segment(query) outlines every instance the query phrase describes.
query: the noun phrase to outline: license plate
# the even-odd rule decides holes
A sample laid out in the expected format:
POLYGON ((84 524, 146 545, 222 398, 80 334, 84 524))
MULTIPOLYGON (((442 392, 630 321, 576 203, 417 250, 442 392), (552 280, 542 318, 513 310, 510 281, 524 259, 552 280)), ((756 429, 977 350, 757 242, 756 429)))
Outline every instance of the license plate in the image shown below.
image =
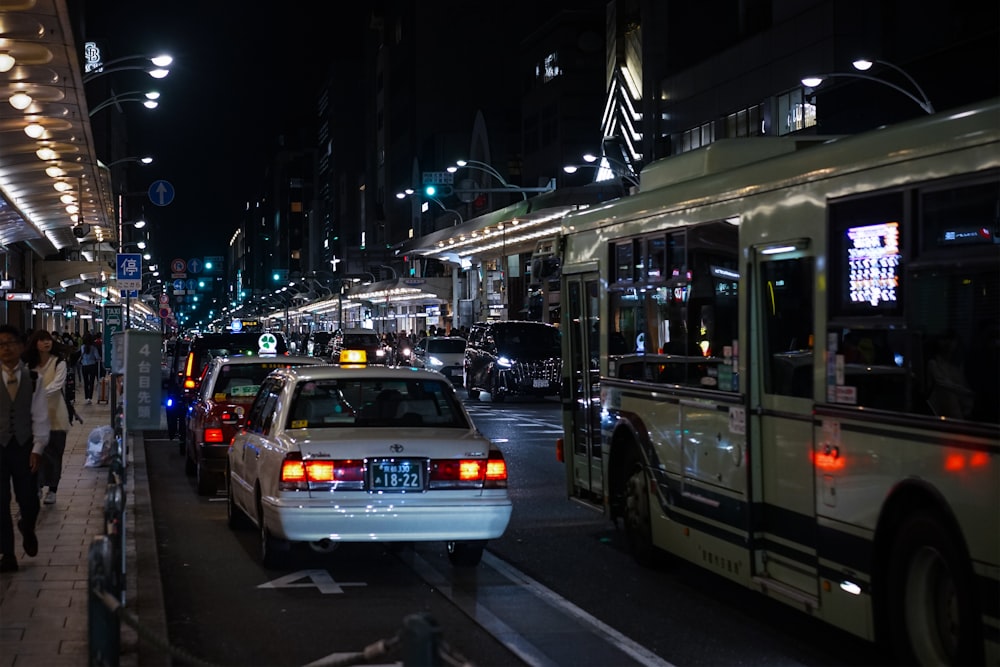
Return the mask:
POLYGON ((451 371, 451 375, 457 377, 462 377, 463 373, 462 369, 452 369, 451 371))
POLYGON ((533 388, 548 388, 549 385, 549 381, 544 379, 533 379, 533 388))
POLYGON ((371 477, 370 490, 375 491, 409 491, 422 490, 424 486, 423 481, 424 462, 419 459, 376 459, 370 462, 371 477))

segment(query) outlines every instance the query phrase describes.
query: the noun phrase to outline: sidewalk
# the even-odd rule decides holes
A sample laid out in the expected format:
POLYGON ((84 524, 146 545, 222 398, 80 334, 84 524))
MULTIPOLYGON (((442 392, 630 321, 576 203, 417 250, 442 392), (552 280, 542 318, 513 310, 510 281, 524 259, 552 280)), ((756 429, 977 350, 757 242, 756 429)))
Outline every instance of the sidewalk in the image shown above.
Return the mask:
MULTIPOLYGON (((15 530, 19 571, 0 575, 0 667, 53 667, 87 665, 89 658, 88 629, 88 553, 94 537, 105 534, 104 513, 109 467, 85 467, 88 436, 94 427, 112 423, 109 404, 83 405, 82 391, 78 391, 77 410, 85 423, 75 422, 68 435, 56 505, 42 505, 36 529, 39 545, 38 556, 29 559, 22 550, 19 531, 15 530)), ((130 434, 127 441, 125 533, 126 567, 125 609, 137 618, 145 633, 166 642, 166 625, 145 462, 144 438, 142 432, 130 434)), ((121 622, 120 665, 127 667, 171 664, 170 655, 145 641, 139 642, 137 630, 121 622)))

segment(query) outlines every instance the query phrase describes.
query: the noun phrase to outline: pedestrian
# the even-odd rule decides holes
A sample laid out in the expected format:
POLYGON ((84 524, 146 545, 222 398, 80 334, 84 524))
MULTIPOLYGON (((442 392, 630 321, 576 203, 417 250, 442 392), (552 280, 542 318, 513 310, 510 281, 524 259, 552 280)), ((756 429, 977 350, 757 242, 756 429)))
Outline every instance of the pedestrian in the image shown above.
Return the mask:
POLYGON ((38 491, 40 495, 47 486, 48 492, 44 496, 43 502, 48 505, 55 504, 61 473, 68 429, 71 424, 66 398, 64 394, 68 372, 66 360, 55 346, 55 338, 42 329, 29 336, 27 348, 23 356, 28 368, 36 373, 43 387, 47 400, 50 429, 49 443, 46 447, 38 477, 38 491))
POLYGON ((84 387, 85 403, 88 405, 92 404, 92 400, 94 389, 98 374, 98 368, 100 361, 100 352, 92 337, 89 333, 84 339, 81 349, 81 354, 80 365, 84 387))
POLYGON ((44 390, 35 373, 29 370, 21 358, 24 342, 21 332, 14 325, 0 325, 0 365, 6 391, 0 391, 0 554, 0 572, 13 572, 19 568, 14 548, 14 525, 12 513, 11 488, 17 502, 20 515, 18 527, 22 535, 22 546, 27 557, 35 557, 39 551, 35 528, 40 506, 37 490, 37 476, 44 451, 48 442, 50 427, 47 404, 44 390))

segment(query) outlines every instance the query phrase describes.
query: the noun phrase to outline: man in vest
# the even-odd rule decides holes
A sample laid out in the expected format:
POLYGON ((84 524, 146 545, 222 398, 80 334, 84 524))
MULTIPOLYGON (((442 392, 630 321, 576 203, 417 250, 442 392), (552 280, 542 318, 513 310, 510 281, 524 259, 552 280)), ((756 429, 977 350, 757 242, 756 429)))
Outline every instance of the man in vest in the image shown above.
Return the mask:
POLYGON ((0 572, 12 572, 19 569, 15 553, 11 498, 12 487, 20 512, 19 529, 25 554, 32 557, 38 554, 38 545, 35 528, 40 507, 37 482, 37 475, 50 434, 46 396, 42 384, 21 359, 24 342, 21 332, 14 326, 3 324, 0 328, 0 367, 5 388, 0 391, 0 554, 0 572))

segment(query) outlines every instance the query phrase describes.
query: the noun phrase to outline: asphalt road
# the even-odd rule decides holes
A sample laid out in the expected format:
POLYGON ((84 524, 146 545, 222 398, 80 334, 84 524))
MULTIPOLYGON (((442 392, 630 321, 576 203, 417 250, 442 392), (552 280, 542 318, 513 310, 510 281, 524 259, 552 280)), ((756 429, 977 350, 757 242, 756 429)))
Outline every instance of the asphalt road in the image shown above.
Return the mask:
MULTIPOLYGON (((482 565, 471 573, 452 569, 440 544, 423 544, 396 550, 383 545, 344 545, 331 554, 318 554, 302 548, 287 568, 276 572, 259 565, 255 530, 232 532, 226 525, 224 497, 199 498, 173 443, 147 438, 147 457, 170 641, 204 662, 223 665, 299 665, 350 654, 430 618, 449 647, 477 665, 735 665, 866 665, 886 662, 870 645, 693 566, 665 559, 659 568, 641 568, 630 558, 619 531, 598 510, 566 499, 564 466, 555 460, 555 440, 561 433, 556 401, 510 401, 493 406, 488 400, 467 403, 479 428, 504 450, 510 473, 514 512, 507 534, 492 543, 482 565)), ((385 658, 385 664, 404 659, 398 652, 385 658)))

